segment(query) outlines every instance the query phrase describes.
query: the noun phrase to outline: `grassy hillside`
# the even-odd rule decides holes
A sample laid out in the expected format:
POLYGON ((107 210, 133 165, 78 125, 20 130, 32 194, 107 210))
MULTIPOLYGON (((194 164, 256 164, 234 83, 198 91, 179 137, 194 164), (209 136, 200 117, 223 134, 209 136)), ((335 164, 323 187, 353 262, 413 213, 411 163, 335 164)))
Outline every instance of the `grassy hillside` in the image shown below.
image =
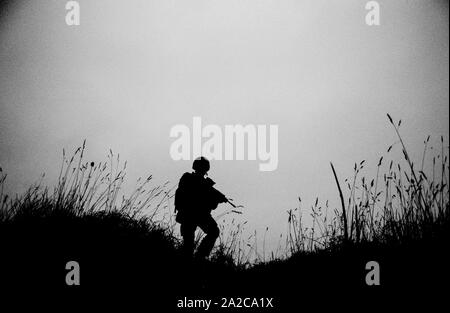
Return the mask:
MULTIPOLYGON (((303 226, 300 209, 292 210, 287 215, 289 230, 285 237, 285 252, 280 256, 250 261, 243 253, 240 244, 239 232, 231 233, 231 240, 221 240, 208 261, 184 260, 180 250, 181 243, 171 218, 161 218, 161 211, 173 195, 166 185, 152 188, 152 177, 140 181, 135 191, 127 197, 121 194, 121 187, 125 174, 126 164, 119 169, 119 161, 111 153, 107 162, 98 164, 83 161, 84 145, 69 159, 64 156, 58 184, 53 190, 37 185, 31 187, 24 195, 13 198, 1 193, 0 237, 2 241, 2 252, 0 262, 1 288, 17 295, 42 293, 53 296, 60 294, 70 297, 75 294, 77 301, 92 297, 112 303, 133 297, 134 301, 175 308, 177 299, 187 296, 209 295, 214 297, 233 296, 275 297, 278 309, 298 305, 299 297, 306 302, 314 296, 325 299, 335 297, 344 303, 356 299, 385 298, 389 295, 401 300, 401 294, 425 296, 426 292, 438 292, 447 281, 449 258, 447 253, 450 227, 448 175, 449 165, 442 145, 440 154, 432 158, 432 173, 425 174, 424 169, 429 138, 425 142, 423 161, 420 165, 413 164, 399 134, 399 124, 388 117, 399 137, 397 147, 389 147, 388 152, 400 146, 405 160, 389 161, 383 168, 383 158, 379 159, 377 176, 370 180, 359 176, 365 164, 361 162, 354 167, 355 176, 342 182, 332 164, 330 172, 340 194, 341 208, 331 208, 317 200, 312 207, 313 225, 303 226), (381 271, 381 286, 366 286, 365 277, 368 271, 365 267, 368 261, 378 261, 381 271), (68 271, 65 266, 71 259, 80 263, 80 286, 66 286, 65 278, 68 271)), ((6 177, 2 172, 1 185, 2 191, 6 177)))

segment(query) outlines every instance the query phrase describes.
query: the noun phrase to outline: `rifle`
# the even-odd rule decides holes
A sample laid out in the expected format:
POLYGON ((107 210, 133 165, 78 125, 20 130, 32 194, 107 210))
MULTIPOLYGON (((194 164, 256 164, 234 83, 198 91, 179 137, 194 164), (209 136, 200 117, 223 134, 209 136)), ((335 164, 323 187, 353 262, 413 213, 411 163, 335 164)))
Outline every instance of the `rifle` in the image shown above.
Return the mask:
MULTIPOLYGON (((241 208, 244 206, 240 205, 236 206, 232 201, 234 199, 231 199, 227 198, 224 194, 212 186, 216 185, 215 184, 215 183, 211 178, 207 177, 206 176, 205 180, 209 187, 211 188, 215 198, 220 200, 219 201, 219 204, 221 202, 225 202, 230 204, 233 208, 238 209, 236 208, 241 208), (220 201, 222 199, 226 200, 224 201, 220 201)), ((235 213, 237 213, 241 214, 243 212, 235 211, 235 213)))

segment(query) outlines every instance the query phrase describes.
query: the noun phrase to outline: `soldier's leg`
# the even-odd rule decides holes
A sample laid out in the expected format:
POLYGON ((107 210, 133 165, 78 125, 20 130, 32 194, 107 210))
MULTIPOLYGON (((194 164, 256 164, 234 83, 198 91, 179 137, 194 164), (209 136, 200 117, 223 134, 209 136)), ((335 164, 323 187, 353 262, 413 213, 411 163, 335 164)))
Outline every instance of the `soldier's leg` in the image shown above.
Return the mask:
POLYGON ((192 257, 194 250, 195 231, 197 226, 195 224, 187 223, 183 223, 182 225, 181 223, 180 231, 183 238, 183 252, 186 257, 192 257))
POLYGON ((208 256, 213 248, 216 240, 219 237, 220 231, 215 221, 211 215, 208 215, 200 220, 200 222, 198 225, 206 235, 199 246, 197 253, 197 257, 204 258, 208 256))

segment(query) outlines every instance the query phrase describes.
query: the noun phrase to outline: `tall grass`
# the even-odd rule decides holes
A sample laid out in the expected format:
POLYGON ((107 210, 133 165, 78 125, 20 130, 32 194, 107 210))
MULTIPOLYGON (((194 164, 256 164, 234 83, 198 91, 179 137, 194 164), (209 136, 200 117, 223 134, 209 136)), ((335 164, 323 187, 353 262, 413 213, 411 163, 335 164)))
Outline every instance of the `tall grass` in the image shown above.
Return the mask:
MULTIPOLYGON (((439 154, 432 157, 431 174, 425 175, 425 169, 430 137, 425 140, 421 163, 417 165, 413 163, 400 132, 401 121, 395 122, 388 113, 387 117, 397 136, 403 158, 400 162, 390 161, 385 173, 382 174, 384 156, 380 157, 376 170, 376 176, 369 181, 366 177, 360 177, 365 165, 364 160, 354 166, 353 178, 344 180, 347 187, 346 200, 341 186, 341 182, 332 163, 331 169, 336 182, 341 208, 335 209, 332 218, 328 218, 328 200, 323 208, 317 199, 311 209, 313 223, 311 228, 303 227, 301 209, 289 210, 288 215, 288 235, 286 241, 287 251, 291 254, 314 251, 320 249, 338 248, 352 245, 372 243, 377 245, 392 246, 428 240, 442 239, 449 230, 450 224, 450 214, 448 177, 449 173, 448 148, 444 148, 443 136, 440 140, 439 154)), ((387 149, 388 154, 395 148, 395 144, 387 149)))
POLYGON ((142 238, 148 238, 151 244, 165 251, 176 248, 180 243, 174 232, 173 221, 159 218, 160 212, 166 208, 171 195, 171 190, 166 184, 153 186, 151 174, 145 179, 139 178, 135 189, 128 196, 124 195, 122 190, 126 172, 126 163, 121 163, 119 155, 114 155, 110 149, 106 162, 95 163, 91 161, 86 161, 84 155, 86 146, 84 142, 69 158, 63 149, 62 163, 57 183, 53 189, 42 186, 40 182, 33 185, 22 195, 11 198, 3 192, 7 175, 2 172, 0 178, 0 235, 8 241, 31 246, 35 240, 43 247, 58 246, 58 237, 69 245, 88 248, 98 242, 105 246, 114 246, 114 241, 125 238, 136 239, 136 243, 142 238))
POLYGON ((106 162, 95 163, 84 160, 85 146, 85 140, 81 147, 77 148, 74 154, 68 159, 64 150, 62 163, 56 187, 51 191, 39 183, 32 186, 20 197, 10 198, 3 191, 6 178, 6 174, 1 175, 0 182, 1 211, 4 219, 18 217, 25 214, 43 213, 43 209, 49 212, 54 210, 63 211, 78 216, 99 212, 115 212, 126 215, 132 218, 142 216, 143 213, 147 213, 147 217, 152 220, 164 205, 165 201, 170 197, 170 190, 167 190, 167 183, 161 186, 151 187, 152 175, 145 179, 139 178, 135 190, 127 197, 121 193, 126 171, 127 162, 121 164, 119 155, 115 156, 110 149, 106 162))

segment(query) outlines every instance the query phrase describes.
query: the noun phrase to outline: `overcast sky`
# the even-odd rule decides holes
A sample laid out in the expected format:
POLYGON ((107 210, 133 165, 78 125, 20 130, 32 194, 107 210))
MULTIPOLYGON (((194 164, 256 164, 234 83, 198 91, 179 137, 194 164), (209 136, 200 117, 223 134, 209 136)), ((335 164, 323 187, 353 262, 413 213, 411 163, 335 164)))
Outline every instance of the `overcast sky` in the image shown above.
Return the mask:
MULTIPOLYGON (((369 27, 365 23, 365 1, 306 1, 226 0, 217 1, 81 0, 81 26, 70 27, 65 24, 65 1, 19 1, 3 8, 0 23, 0 165, 8 174, 8 191, 20 192, 46 172, 46 183, 52 184, 58 173, 63 148, 71 152, 87 138, 88 160, 104 161, 110 147, 128 161, 128 180, 130 187, 138 177, 153 174, 157 182, 169 181, 175 185, 182 173, 190 170, 191 161, 172 161, 169 152, 173 139, 168 136, 172 126, 183 123, 192 128, 192 116, 201 116, 203 124, 227 125, 242 124, 275 124, 279 126, 279 167, 273 172, 259 172, 257 161, 214 161, 210 173, 219 188, 247 208, 242 218, 249 221, 247 227, 260 233, 269 226, 268 244, 273 247, 286 227, 286 210, 297 207, 297 197, 301 196, 307 209, 316 197, 337 204, 338 196, 329 163, 333 161, 342 179, 351 175, 353 164, 366 158, 370 175, 375 168, 378 159, 397 138, 387 121, 386 113, 403 120, 402 132, 412 155, 420 159, 423 140, 430 134, 434 144, 441 134, 449 141, 449 64, 448 1, 381 1, 381 25, 369 27)), ((222 205, 217 213, 226 211, 222 205)))

